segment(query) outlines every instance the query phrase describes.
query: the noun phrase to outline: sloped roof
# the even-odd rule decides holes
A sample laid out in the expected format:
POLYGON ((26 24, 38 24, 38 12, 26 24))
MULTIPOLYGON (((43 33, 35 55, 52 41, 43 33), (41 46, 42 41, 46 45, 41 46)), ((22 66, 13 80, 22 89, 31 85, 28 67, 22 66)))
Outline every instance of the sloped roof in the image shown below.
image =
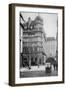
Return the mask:
MULTIPOLYGON (((24 28, 25 30, 28 26, 28 22, 24 23, 23 22, 23 26, 26 28, 24 28)), ((35 25, 35 21, 31 21, 30 26, 34 26, 35 25)))
MULTIPOLYGON (((40 24, 43 24, 43 21, 41 17, 39 16, 38 16, 33 20, 31 20, 30 26, 33 26, 39 23, 40 24), (40 21, 41 22, 39 22, 39 21, 40 21)), ((25 29, 29 28, 28 27, 28 23, 30 22, 26 21, 28 22, 24 22, 23 24, 20 25, 25 29)))

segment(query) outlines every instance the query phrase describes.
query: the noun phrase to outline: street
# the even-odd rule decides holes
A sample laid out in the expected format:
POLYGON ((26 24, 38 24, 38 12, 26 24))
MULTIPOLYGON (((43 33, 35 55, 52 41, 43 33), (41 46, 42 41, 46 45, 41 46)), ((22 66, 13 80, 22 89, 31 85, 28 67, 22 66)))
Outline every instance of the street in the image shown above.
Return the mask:
POLYGON ((22 78, 27 77, 25 78, 30 77, 38 77, 51 76, 57 76, 58 75, 58 71, 53 71, 50 73, 46 73, 46 72, 42 70, 40 71, 32 71, 20 72, 20 78, 22 78))

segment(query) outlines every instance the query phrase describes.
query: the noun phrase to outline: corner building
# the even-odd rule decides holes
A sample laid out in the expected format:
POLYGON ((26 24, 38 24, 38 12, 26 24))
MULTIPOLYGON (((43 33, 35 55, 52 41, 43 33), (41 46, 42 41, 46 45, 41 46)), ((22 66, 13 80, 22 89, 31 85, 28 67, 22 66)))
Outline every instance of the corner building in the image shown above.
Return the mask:
POLYGON ((19 40, 23 43, 19 45, 22 45, 22 49, 23 47, 21 54, 20 62, 21 61, 20 63, 22 64, 19 66, 23 67, 26 66, 24 67, 29 66, 31 69, 31 66, 38 66, 39 68, 39 66, 44 64, 44 56, 46 56, 45 52, 44 51, 45 38, 45 34, 43 28, 43 21, 41 17, 39 16, 38 16, 32 21, 30 17, 29 17, 27 22, 25 23, 23 23, 23 29, 22 27, 23 31, 23 35, 22 40, 23 41, 19 40))

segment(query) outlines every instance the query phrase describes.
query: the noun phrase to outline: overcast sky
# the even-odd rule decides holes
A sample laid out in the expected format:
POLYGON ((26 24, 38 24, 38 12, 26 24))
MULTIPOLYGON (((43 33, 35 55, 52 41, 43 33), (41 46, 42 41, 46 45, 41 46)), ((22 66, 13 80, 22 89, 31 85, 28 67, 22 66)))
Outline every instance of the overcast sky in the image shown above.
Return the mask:
POLYGON ((22 15, 25 21, 29 20, 28 19, 28 17, 32 17, 31 18, 33 21, 37 15, 38 16, 39 15, 43 20, 43 27, 47 37, 56 37, 57 29, 57 14, 49 13, 32 13, 34 12, 30 13, 26 12, 21 12, 22 15))

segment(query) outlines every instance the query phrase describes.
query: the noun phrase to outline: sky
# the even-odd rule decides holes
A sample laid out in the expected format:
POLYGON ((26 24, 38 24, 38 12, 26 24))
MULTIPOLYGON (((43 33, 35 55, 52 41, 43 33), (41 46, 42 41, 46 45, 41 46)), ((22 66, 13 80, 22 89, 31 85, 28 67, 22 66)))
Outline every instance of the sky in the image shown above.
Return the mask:
POLYGON ((25 21, 29 20, 28 19, 28 16, 29 18, 30 16, 33 21, 36 17, 37 16, 39 15, 43 20, 43 29, 47 37, 56 37, 57 29, 57 14, 55 13, 43 13, 29 12, 21 12, 22 15, 25 21))

